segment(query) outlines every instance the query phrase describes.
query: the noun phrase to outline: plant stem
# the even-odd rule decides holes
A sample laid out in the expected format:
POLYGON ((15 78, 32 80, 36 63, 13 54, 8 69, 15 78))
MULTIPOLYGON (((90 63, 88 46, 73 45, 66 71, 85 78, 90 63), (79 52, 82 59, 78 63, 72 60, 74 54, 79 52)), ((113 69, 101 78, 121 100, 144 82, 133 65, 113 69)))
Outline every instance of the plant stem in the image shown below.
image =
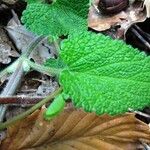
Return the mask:
POLYGON ((10 96, 15 93, 16 90, 20 82, 20 80, 24 73, 22 72, 24 72, 23 69, 21 60, 20 60, 15 71, 11 76, 8 82, 1 95, 0 96, 10 96))
MULTIPOLYGON (((21 81, 21 79, 24 75, 23 67, 22 66, 22 62, 20 62, 17 67, 17 68, 13 74, 11 76, 8 82, 1 95, 0 96, 9 96, 13 95, 16 91, 21 81)), ((8 105, 0 105, 0 121, 2 121, 4 117, 4 115, 8 107, 8 105)))
POLYGON ((25 118, 26 117, 32 113, 36 110, 43 106, 44 104, 48 102, 52 99, 56 97, 57 95, 61 93, 62 89, 61 87, 59 88, 54 92, 50 95, 48 96, 44 99, 32 107, 28 110, 17 116, 3 123, 0 123, 0 130, 2 130, 8 127, 9 126, 14 124, 15 122, 25 118))
POLYGON ((16 63, 20 61, 22 58, 23 57, 19 57, 16 61, 11 64, 6 68, 1 71, 0 72, 0 79, 4 76, 10 73, 10 70, 9 72, 10 68, 15 68, 16 67, 16 63))
POLYGON ((7 68, 3 70, 0 72, 0 79, 8 73, 7 68))
POLYGON ((28 58, 33 50, 35 50, 36 47, 37 49, 37 45, 42 42, 45 38, 45 37, 40 36, 36 38, 31 42, 23 55, 24 57, 28 58))
POLYGON ((54 45, 56 49, 56 55, 58 56, 60 51, 59 40, 58 39, 54 41, 54 45))
POLYGON ((60 71, 60 69, 57 69, 44 66, 33 62, 27 59, 28 60, 26 60, 30 67, 35 70, 41 73, 43 73, 50 76, 54 76, 59 75, 60 71))
MULTIPOLYGON (((18 87, 20 84, 21 80, 25 73, 24 74, 23 63, 25 57, 27 60, 33 50, 35 49, 38 44, 39 43, 44 39, 41 35, 40 37, 35 38, 28 46, 26 49, 25 53, 21 55, 21 57, 19 59, 16 70, 15 71, 11 76, 6 86, 0 95, 1 96, 9 96, 13 95, 16 91, 18 87)), ((0 105, 0 123, 3 120, 5 113, 7 109, 8 105, 0 105)))

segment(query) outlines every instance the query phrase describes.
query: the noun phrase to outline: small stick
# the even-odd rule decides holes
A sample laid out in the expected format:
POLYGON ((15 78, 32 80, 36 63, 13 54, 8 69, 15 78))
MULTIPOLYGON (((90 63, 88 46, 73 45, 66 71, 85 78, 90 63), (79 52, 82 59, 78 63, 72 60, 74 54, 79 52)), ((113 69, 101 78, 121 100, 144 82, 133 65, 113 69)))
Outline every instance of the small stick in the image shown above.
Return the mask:
POLYGON ((138 38, 149 50, 150 48, 150 44, 140 35, 138 31, 133 28, 131 28, 131 30, 138 38))
POLYGON ((150 41, 150 34, 147 33, 143 31, 140 27, 135 24, 133 27, 141 33, 143 37, 144 36, 148 41, 149 43, 150 41))
POLYGON ((13 105, 17 104, 22 105, 35 104, 42 100, 44 98, 42 97, 32 97, 34 98, 30 97, 0 97, 0 104, 13 104, 11 105, 15 104, 13 105))
POLYGON ((8 127, 9 126, 14 124, 15 122, 25 118, 26 117, 32 113, 36 110, 40 108, 46 103, 53 99, 54 98, 59 94, 61 93, 62 89, 61 87, 59 88, 54 92, 38 103, 36 104, 28 110, 24 112, 17 116, 16 116, 13 118, 3 123, 0 123, 0 130, 2 130, 8 127))
POLYGON ((148 145, 145 143, 141 141, 140 141, 144 147, 145 149, 146 150, 150 150, 150 145, 148 145))
POLYGON ((148 118, 150 118, 150 115, 147 114, 142 112, 133 110, 134 109, 129 108, 128 110, 131 112, 133 112, 141 116, 148 118))

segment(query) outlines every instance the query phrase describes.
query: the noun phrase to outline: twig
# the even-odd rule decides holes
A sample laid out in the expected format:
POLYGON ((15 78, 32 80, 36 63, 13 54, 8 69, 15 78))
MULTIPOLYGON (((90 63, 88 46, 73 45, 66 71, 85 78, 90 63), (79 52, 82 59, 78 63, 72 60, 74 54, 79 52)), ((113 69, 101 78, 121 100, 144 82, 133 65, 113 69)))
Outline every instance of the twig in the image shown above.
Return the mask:
POLYGON ((149 50, 150 48, 150 44, 146 41, 148 40, 146 40, 140 35, 138 31, 133 28, 131 28, 131 30, 138 38, 149 50))
POLYGON ((25 112, 7 121, 3 123, 0 123, 0 130, 2 130, 8 127, 9 126, 14 124, 15 122, 25 118, 26 117, 32 113, 36 110, 43 106, 44 104, 48 102, 52 99, 56 97, 57 95, 61 93, 62 89, 61 87, 58 89, 50 95, 48 96, 44 99, 35 105, 25 112))
POLYGON ((146 38, 149 43, 150 41, 150 34, 147 33, 143 31, 140 27, 135 24, 133 27, 137 30, 142 34, 142 36, 146 38))
POLYGON ((150 150, 150 145, 148 145, 145 143, 141 141, 142 145, 144 146, 145 150, 150 150))
POLYGON ((12 105, 10 104, 15 105, 29 105, 27 104, 31 105, 29 104, 35 104, 42 100, 44 97, 24 97, 18 96, 20 97, 16 96, 18 97, 0 97, 0 104, 8 104, 12 105))
POLYGON ((130 108, 128 110, 131 112, 133 112, 141 116, 148 118, 150 118, 150 115, 147 114, 139 111, 134 110, 130 108))

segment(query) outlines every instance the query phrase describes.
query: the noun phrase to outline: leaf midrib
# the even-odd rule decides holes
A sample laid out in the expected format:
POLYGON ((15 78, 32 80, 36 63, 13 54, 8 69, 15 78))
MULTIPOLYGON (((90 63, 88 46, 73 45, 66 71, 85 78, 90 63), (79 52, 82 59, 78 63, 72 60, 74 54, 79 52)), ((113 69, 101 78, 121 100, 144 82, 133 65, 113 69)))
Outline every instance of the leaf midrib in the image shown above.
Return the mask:
POLYGON ((124 81, 124 80, 130 82, 128 81, 135 83, 141 83, 145 84, 145 83, 149 84, 150 87, 150 82, 146 81, 139 81, 131 79, 120 78, 107 76, 99 76, 97 75, 84 72, 72 71, 68 68, 69 69, 65 68, 67 69, 63 69, 62 72, 67 70, 70 74, 74 75, 75 74, 86 74, 83 76, 87 77, 85 76, 93 76, 99 78, 97 79, 102 79, 103 77, 103 80, 108 81, 107 79, 121 80, 124 81))

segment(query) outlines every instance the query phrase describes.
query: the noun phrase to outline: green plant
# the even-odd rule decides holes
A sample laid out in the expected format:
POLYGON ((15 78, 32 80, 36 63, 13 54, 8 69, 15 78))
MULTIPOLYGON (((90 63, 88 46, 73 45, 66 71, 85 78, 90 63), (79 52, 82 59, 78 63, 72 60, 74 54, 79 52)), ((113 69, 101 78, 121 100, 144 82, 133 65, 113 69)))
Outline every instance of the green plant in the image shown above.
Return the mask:
POLYGON ((30 0, 28 5, 22 16, 22 22, 25 23, 26 27, 30 29, 32 31, 38 34, 46 35, 51 36, 55 38, 62 35, 66 35, 69 33, 77 32, 81 30, 87 30, 87 19, 89 4, 89 0, 77 0, 79 1, 71 0, 57 0, 52 3, 53 4, 48 4, 40 2, 41 1, 37 2, 37 0, 30 0))
POLYGON ((107 36, 101 34, 97 34, 86 31, 82 32, 76 33, 69 35, 68 39, 62 41, 60 49, 60 53, 58 59, 50 59, 45 65, 45 67, 39 65, 32 62, 27 62, 31 67, 41 72, 46 72, 51 75, 56 75, 63 90, 60 97, 61 99, 57 98, 49 107, 45 114, 45 118, 49 120, 59 113, 64 106, 63 98, 66 101, 69 97, 77 108, 82 108, 86 111, 90 112, 94 112, 97 114, 103 114, 105 113, 114 115, 119 114, 126 112, 129 108, 136 109, 140 109, 145 106, 150 104, 150 57, 145 55, 145 53, 133 48, 122 41, 114 40, 107 36))
POLYGON ((150 104, 150 92, 149 88, 150 84, 150 58, 145 53, 141 52, 137 49, 135 49, 121 41, 113 40, 109 37, 105 36, 101 34, 96 35, 95 33, 85 32, 81 32, 70 35, 68 39, 63 41, 61 45, 61 49, 59 59, 65 64, 63 68, 58 68, 59 72, 59 82, 63 89, 63 95, 68 98, 71 98, 73 103, 77 108, 82 107, 86 111, 95 112, 98 114, 108 113, 109 114, 119 114, 128 111, 128 108, 137 109, 143 108, 145 106, 150 104))
MULTIPOLYGON (((75 107, 82 108, 86 111, 90 112, 94 112, 97 114, 103 114, 105 113, 113 115, 120 114, 126 112, 129 108, 136 109, 140 109, 150 104, 150 57, 143 52, 141 52, 137 49, 135 49, 129 45, 126 45, 123 41, 119 40, 114 40, 107 36, 101 34, 97 34, 87 31, 81 27, 81 29, 77 32, 71 32, 76 30, 74 25, 71 30, 69 26, 65 27, 65 24, 61 24, 62 29, 61 31, 59 27, 57 32, 55 24, 49 24, 49 19, 48 22, 42 22, 45 21, 37 18, 29 17, 29 15, 32 11, 31 12, 31 8, 33 8, 33 13, 35 16, 35 8, 40 5, 42 7, 39 12, 44 16, 43 9, 45 6, 51 10, 55 3, 63 5, 63 3, 71 2, 76 4, 74 0, 67 1, 63 0, 64 1, 57 0, 51 7, 47 6, 47 4, 31 3, 26 10, 22 19, 30 29, 39 34, 49 35, 53 37, 65 34, 69 34, 67 39, 62 41, 60 47, 59 55, 57 59, 50 59, 43 65, 36 64, 27 59, 23 60, 32 68, 40 72, 43 72, 49 75, 57 76, 59 83, 61 87, 53 96, 49 96, 52 98, 56 97, 53 102, 48 108, 44 115, 45 119, 49 120, 58 114, 63 108, 65 104, 65 100, 71 99, 75 107), (52 31, 53 28, 56 31, 52 31)), ((24 117, 28 114, 32 112, 43 105, 43 103, 47 102, 51 99, 44 99, 42 103, 37 104, 32 108, 28 112, 21 115, 16 119, 15 118, 9 121, 4 124, 0 125, 0 128, 3 128, 17 120, 24 117)), ((56 17, 56 22, 60 25, 56 17)))

